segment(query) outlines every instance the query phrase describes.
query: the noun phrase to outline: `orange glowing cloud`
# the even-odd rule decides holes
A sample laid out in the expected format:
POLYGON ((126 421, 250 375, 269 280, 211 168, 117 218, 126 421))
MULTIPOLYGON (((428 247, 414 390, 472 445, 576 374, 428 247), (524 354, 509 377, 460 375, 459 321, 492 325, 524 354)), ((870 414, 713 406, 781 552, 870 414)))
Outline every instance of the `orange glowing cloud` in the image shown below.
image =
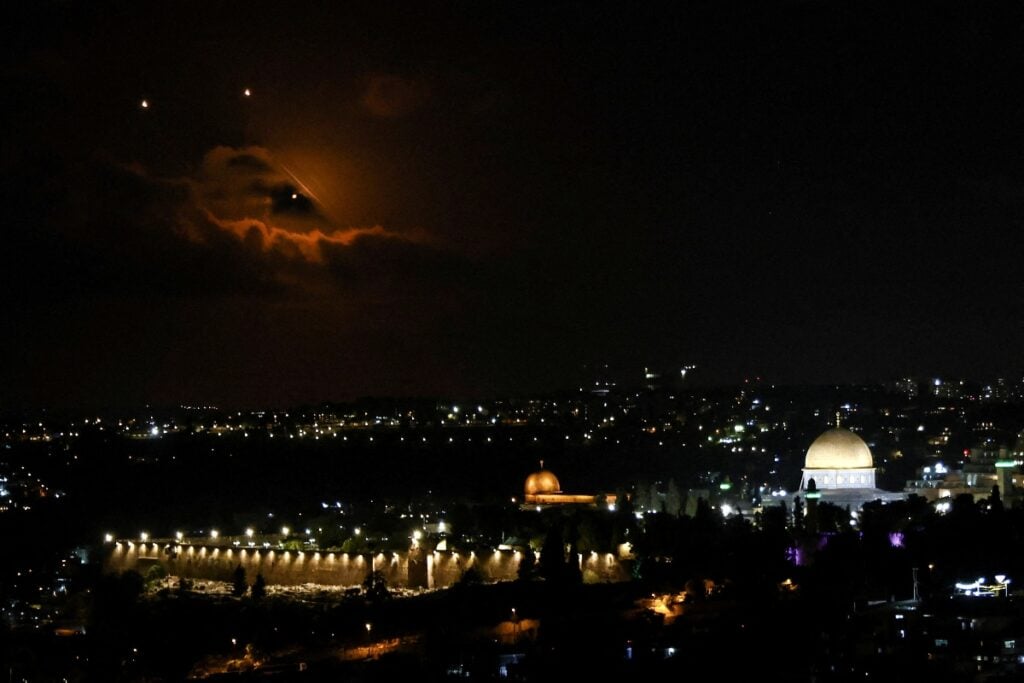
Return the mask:
POLYGON ((257 235, 264 251, 278 249, 285 253, 297 253, 310 262, 319 263, 323 261, 320 243, 326 243, 347 246, 362 236, 373 236, 395 238, 399 236, 389 232, 379 225, 366 228, 351 228, 326 232, 316 229, 309 232, 297 232, 271 225, 257 219, 247 218, 236 220, 221 220, 207 210, 207 217, 215 225, 234 234, 243 241, 257 235))
MULTIPOLYGON (((328 216, 320 199, 296 171, 279 162, 263 147, 235 148, 220 146, 207 153, 197 174, 187 181, 196 207, 212 227, 222 230, 243 242, 257 242, 262 251, 278 253, 286 257, 301 259, 311 263, 321 263, 325 260, 321 247, 327 245, 350 246, 360 238, 395 239, 410 242, 421 242, 423 235, 407 234, 390 231, 379 225, 364 227, 338 227, 339 220, 328 216)), ((196 241, 204 241, 198 230, 186 230, 185 234, 196 241)))

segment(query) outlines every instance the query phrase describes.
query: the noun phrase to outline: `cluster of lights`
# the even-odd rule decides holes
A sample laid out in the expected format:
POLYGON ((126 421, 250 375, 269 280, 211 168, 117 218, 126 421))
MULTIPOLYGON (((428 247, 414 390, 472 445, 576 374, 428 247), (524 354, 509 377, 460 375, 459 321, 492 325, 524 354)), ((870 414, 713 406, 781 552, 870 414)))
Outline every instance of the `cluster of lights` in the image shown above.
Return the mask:
POLYGON ((955 586, 957 590, 963 591, 965 595, 982 596, 990 596, 995 595, 999 592, 1007 593, 1010 580, 1006 575, 1000 574, 994 577, 996 581, 996 585, 986 585, 986 578, 980 577, 971 583, 963 582, 957 582, 955 586))

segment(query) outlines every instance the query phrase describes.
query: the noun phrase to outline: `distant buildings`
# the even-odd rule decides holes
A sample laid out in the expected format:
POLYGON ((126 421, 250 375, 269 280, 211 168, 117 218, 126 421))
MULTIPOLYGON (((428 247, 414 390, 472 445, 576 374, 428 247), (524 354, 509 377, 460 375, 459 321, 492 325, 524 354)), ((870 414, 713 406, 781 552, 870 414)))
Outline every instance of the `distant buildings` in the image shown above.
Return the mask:
POLYGON ((918 468, 918 478, 907 481, 906 491, 920 496, 931 502, 942 505, 959 495, 967 494, 978 500, 991 497, 994 486, 998 485, 1000 497, 1007 505, 1017 502, 1024 487, 1024 475, 1019 471, 1024 459, 1024 432, 1020 432, 1013 447, 983 448, 972 448, 966 454, 961 468, 951 468, 940 462, 918 468))

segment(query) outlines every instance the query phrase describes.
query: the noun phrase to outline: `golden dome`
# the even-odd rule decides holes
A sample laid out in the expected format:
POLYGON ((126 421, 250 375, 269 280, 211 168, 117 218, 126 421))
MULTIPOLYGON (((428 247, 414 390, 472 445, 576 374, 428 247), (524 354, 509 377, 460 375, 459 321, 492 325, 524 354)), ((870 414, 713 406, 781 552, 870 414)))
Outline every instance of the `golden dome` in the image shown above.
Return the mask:
POLYGON ((812 444, 806 453, 805 468, 810 469, 860 469, 873 467, 873 458, 867 444, 857 435, 847 429, 839 428, 834 428, 820 435, 812 444))
POLYGON ((529 475, 525 483, 525 494, 530 495, 560 492, 560 485, 558 479, 552 472, 543 469, 529 475))

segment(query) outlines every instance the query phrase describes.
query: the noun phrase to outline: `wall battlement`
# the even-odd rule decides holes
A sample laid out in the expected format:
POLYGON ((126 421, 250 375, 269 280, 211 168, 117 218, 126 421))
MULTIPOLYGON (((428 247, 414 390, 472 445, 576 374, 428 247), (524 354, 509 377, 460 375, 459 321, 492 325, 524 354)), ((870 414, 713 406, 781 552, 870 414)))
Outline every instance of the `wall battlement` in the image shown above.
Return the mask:
MULTIPOLYGON (((171 575, 194 579, 230 581, 236 568, 241 565, 249 578, 261 573, 268 584, 287 585, 313 584, 339 586, 360 586, 370 571, 382 571, 388 586, 414 588, 443 588, 455 584, 467 569, 476 568, 484 582, 513 580, 517 578, 522 552, 504 549, 483 553, 413 549, 395 553, 359 554, 318 551, 295 551, 259 548, 237 548, 155 542, 145 543, 117 542, 104 562, 105 571, 113 573, 134 570, 144 574, 150 566, 159 564, 171 575)), ((578 558, 585 581, 591 583, 626 581, 629 573, 611 553, 591 553, 578 558)))

